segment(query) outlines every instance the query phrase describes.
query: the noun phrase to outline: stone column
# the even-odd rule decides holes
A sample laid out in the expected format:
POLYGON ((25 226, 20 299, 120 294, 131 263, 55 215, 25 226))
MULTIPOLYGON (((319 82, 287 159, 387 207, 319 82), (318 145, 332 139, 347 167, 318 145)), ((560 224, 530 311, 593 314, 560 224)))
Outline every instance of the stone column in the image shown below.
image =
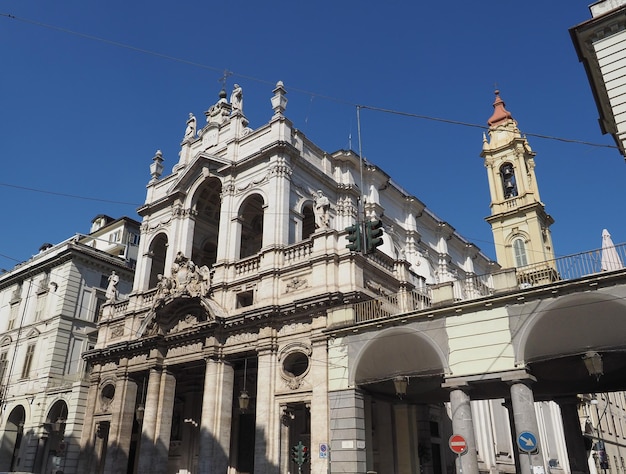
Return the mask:
POLYGON ((578 405, 579 401, 576 396, 557 398, 554 400, 560 407, 564 431, 565 441, 567 448, 571 474, 589 474, 589 469, 587 455, 587 449, 585 445, 585 440, 583 436, 578 413, 578 405))
POLYGON ((280 416, 276 411, 274 396, 275 379, 278 361, 276 353, 272 346, 259 351, 258 359, 257 382, 255 453, 254 463, 255 473, 269 474, 278 472, 280 449, 278 426, 280 416))
POLYGON ((461 435, 465 439, 467 446, 467 451, 462 455, 457 457, 456 465, 459 472, 459 463, 462 470, 463 474, 479 474, 478 465, 476 441, 473 425, 473 420, 469 396, 464 389, 457 387, 450 390, 450 398, 453 434, 461 435))
POLYGON ((234 377, 234 370, 232 366, 224 361, 207 358, 205 376, 200 429, 200 442, 198 464, 198 471, 207 474, 219 474, 224 473, 228 470, 229 462, 230 440, 232 417, 232 408, 234 377))
POLYGON ((167 471, 168 457, 170 443, 172 422, 176 383, 176 378, 172 372, 164 368, 160 378, 159 399, 155 433, 155 441, 152 464, 151 474, 165 474, 167 471))
POLYGON ((348 389, 329 392, 330 420, 330 441, 331 447, 330 451, 332 471, 353 474, 362 474, 366 472, 366 459, 364 409, 364 401, 362 393, 355 389, 348 389))
POLYGON ((515 430, 513 443, 517 446, 518 436, 524 432, 530 432, 536 437, 538 450, 529 456, 526 452, 520 455, 520 468, 522 474, 532 473, 532 466, 542 466, 545 470, 545 465, 542 453, 540 447, 538 424, 534 404, 534 396, 530 384, 535 379, 526 373, 523 377, 515 377, 512 381, 510 386, 511 400, 515 430))
POLYGON ((111 420, 108 443, 109 446, 104 464, 104 474, 116 474, 120 472, 126 472, 128 464, 133 423, 135 416, 135 405, 137 393, 137 383, 126 373, 119 376, 116 384, 112 407, 113 416, 111 420))
POLYGON ((150 472, 155 446, 156 425, 158 412, 159 395, 161 380, 161 368, 151 368, 149 372, 148 383, 144 411, 144 415, 141 434, 141 438, 139 443, 138 462, 138 472, 150 472))
MULTIPOLYGON (((95 456, 95 439, 93 415, 96 412, 99 389, 99 376, 95 372, 90 378, 90 384, 87 399, 87 404, 85 414, 85 418, 83 422, 83 429, 80 442, 81 454, 79 458, 78 472, 89 472, 91 464, 94 460, 95 456)), ((36 468, 38 466, 36 462, 36 468)))

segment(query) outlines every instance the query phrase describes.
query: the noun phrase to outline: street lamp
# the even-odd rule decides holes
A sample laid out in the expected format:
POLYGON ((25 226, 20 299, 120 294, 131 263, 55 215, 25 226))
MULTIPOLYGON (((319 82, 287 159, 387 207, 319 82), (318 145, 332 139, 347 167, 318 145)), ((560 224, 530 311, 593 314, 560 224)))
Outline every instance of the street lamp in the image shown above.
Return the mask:
POLYGON ((250 398, 246 390, 247 365, 247 357, 244 363, 244 365, 243 388, 238 398, 239 408, 241 413, 246 413, 249 406, 250 398))
POLYGON ((603 374, 603 363, 602 356, 598 352, 594 351, 587 351, 582 358, 586 368, 590 376, 595 376, 597 381, 603 374))
POLYGON ((404 376, 398 376, 393 379, 393 382, 395 390, 397 396, 401 399, 405 396, 407 392, 408 382, 408 377, 404 376))

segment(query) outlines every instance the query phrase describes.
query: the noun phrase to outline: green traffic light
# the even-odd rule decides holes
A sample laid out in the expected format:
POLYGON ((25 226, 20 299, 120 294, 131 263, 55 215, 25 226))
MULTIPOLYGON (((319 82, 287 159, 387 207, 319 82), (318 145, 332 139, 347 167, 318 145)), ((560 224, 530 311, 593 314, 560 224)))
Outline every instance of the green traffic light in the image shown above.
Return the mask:
POLYGON ((366 250, 368 254, 374 251, 376 247, 383 245, 383 239, 382 237, 384 232, 383 227, 382 221, 376 218, 366 222, 366 250))
POLYGON ((361 229, 359 223, 346 227, 345 230, 349 233, 346 237, 349 243, 345 247, 354 252, 358 252, 362 250, 361 233, 361 229))

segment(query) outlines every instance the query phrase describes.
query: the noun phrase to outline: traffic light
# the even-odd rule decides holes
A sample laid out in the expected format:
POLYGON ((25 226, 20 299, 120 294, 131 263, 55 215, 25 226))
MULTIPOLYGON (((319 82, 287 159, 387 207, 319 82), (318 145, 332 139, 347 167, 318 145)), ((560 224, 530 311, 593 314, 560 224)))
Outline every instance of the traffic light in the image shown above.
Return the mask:
POLYGON ((297 445, 291 447, 291 458, 294 463, 299 464, 300 460, 300 455, 299 446, 297 445))
POLYGON ((376 218, 366 222, 366 253, 370 253, 374 251, 376 247, 377 247, 383 244, 383 240, 382 235, 383 235, 382 222, 380 219, 376 218))
POLYGON ((362 250, 361 235, 361 228, 359 223, 357 223, 345 228, 348 233, 346 237, 349 242, 345 247, 354 252, 359 252, 362 250))
POLYGON ((292 446, 291 451, 291 460, 295 463, 300 467, 304 464, 308 462, 309 458, 308 448, 300 441, 297 445, 292 446))

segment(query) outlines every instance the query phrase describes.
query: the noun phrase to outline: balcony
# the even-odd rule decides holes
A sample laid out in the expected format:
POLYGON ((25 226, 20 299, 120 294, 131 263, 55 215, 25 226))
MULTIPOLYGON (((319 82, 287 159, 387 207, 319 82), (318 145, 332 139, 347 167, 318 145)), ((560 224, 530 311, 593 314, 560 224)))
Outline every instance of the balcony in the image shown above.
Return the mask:
POLYGON ((625 269, 622 262, 626 261, 626 243, 614 245, 620 260, 612 263, 613 270, 602 270, 602 249, 598 249, 562 257, 519 268, 505 269, 493 274, 481 275, 472 275, 466 278, 428 286, 422 289, 388 295, 353 304, 355 324, 385 319, 402 314, 457 302, 468 301, 493 295, 502 292, 535 288, 561 281, 567 281, 610 272, 619 272, 625 269))

